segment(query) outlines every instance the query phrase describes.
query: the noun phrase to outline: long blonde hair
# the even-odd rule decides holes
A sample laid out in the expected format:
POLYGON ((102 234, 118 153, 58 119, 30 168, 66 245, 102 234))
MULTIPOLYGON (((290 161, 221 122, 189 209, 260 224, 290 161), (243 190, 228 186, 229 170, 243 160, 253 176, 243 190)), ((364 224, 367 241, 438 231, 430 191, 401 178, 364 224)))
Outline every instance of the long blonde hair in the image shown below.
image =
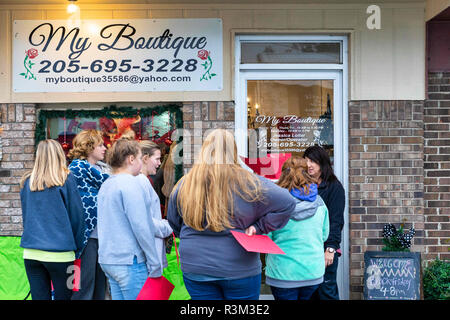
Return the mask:
POLYGON ((29 187, 31 191, 40 191, 55 186, 63 186, 69 173, 64 152, 60 144, 56 140, 48 139, 40 142, 37 147, 35 163, 32 171, 25 174, 21 179, 20 186, 22 188, 27 178, 30 178, 29 187))
POLYGON ((183 217, 184 223, 193 229, 201 231, 207 229, 218 233, 226 228, 232 228, 229 217, 233 217, 234 199, 235 195, 249 202, 254 202, 260 200, 262 196, 261 183, 255 175, 239 166, 237 149, 233 134, 223 129, 216 129, 207 136, 202 146, 198 160, 186 176, 178 182, 174 189, 180 184, 177 200, 177 205, 183 217))

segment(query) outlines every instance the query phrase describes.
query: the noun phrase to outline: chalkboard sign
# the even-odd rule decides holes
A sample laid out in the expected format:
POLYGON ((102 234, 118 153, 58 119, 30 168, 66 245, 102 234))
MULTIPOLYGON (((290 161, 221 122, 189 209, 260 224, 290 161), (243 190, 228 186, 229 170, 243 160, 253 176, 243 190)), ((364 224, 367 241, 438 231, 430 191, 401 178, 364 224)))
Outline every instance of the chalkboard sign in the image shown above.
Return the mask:
POLYGON ((364 298, 367 300, 420 300, 420 253, 402 252, 366 251, 364 257, 365 264, 364 281, 364 298))

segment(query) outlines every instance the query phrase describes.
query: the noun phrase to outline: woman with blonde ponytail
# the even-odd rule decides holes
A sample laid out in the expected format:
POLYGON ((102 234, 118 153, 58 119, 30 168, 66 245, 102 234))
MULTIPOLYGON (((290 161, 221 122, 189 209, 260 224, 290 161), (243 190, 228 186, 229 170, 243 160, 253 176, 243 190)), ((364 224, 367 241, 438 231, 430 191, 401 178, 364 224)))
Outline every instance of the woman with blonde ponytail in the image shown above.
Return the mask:
POLYGON ((74 176, 67 168, 65 155, 61 146, 57 141, 49 139, 39 142, 37 149, 35 163, 33 169, 22 178, 20 195, 23 220, 23 233, 20 246, 24 249, 24 262, 33 300, 51 300, 51 281, 54 288, 56 300, 70 300, 72 292, 68 284, 68 278, 71 274, 68 269, 79 255, 83 245, 84 222, 83 215, 83 206, 74 176))
POLYGON ((176 235, 180 237, 180 246, 181 266, 186 287, 192 299, 258 299, 261 279, 261 263, 259 253, 247 252, 234 238, 230 232, 231 228, 249 235, 268 233, 284 226, 288 221, 291 213, 295 206, 295 202, 288 192, 266 179, 258 176, 240 167, 236 145, 233 134, 223 129, 215 129, 207 136, 202 146, 198 160, 190 171, 176 184, 170 197, 168 211, 168 220, 176 235))

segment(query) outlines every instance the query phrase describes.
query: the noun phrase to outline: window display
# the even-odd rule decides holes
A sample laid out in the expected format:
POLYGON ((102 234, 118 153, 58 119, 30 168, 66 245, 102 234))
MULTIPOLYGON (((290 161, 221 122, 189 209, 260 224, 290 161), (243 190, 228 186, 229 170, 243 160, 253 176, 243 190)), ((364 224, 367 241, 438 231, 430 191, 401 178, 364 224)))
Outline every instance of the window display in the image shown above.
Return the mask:
POLYGON ((333 130, 333 80, 247 80, 247 89, 248 158, 244 159, 245 163, 257 173, 273 179, 278 178, 281 168, 281 164, 292 155, 302 156, 304 151, 310 146, 317 145, 321 146, 329 152, 333 158, 334 135, 333 130), (274 166, 274 162, 279 162, 278 166, 274 166))
MULTIPOLYGON (((183 121, 181 107, 177 105, 166 105, 138 109, 130 107, 120 107, 112 106, 101 109, 83 109, 75 110, 71 109, 63 110, 49 110, 41 109, 38 116, 39 120, 36 125, 36 144, 45 139, 49 138, 58 140, 67 154, 72 147, 72 141, 76 134, 83 130, 92 129, 100 130, 103 134, 105 146, 109 148, 114 141, 124 136, 139 140, 151 140, 162 146, 167 146, 163 149, 167 149, 174 142, 182 146, 182 135, 175 135, 176 129, 183 129, 183 121)), ((182 163, 175 163, 175 174, 176 182, 183 174, 182 163)), ((178 157, 182 157, 182 147, 177 152, 178 157)))

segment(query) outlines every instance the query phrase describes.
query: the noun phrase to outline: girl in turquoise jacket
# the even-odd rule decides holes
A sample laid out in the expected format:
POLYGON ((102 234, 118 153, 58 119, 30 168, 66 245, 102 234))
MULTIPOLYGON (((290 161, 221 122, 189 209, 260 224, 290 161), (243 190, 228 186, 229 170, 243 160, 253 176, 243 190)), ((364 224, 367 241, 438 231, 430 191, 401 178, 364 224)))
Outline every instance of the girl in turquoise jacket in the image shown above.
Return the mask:
POLYGON ((325 262, 323 246, 324 242, 328 237, 329 227, 328 210, 322 199, 318 194, 317 183, 308 173, 305 159, 298 157, 292 157, 283 164, 281 176, 277 184, 282 187, 288 189, 290 193, 296 202, 296 206, 287 225, 281 229, 271 232, 269 236, 285 253, 285 255, 273 254, 268 254, 266 260, 266 284, 270 285, 273 294, 276 300, 308 300, 322 282, 325 271, 325 262))

